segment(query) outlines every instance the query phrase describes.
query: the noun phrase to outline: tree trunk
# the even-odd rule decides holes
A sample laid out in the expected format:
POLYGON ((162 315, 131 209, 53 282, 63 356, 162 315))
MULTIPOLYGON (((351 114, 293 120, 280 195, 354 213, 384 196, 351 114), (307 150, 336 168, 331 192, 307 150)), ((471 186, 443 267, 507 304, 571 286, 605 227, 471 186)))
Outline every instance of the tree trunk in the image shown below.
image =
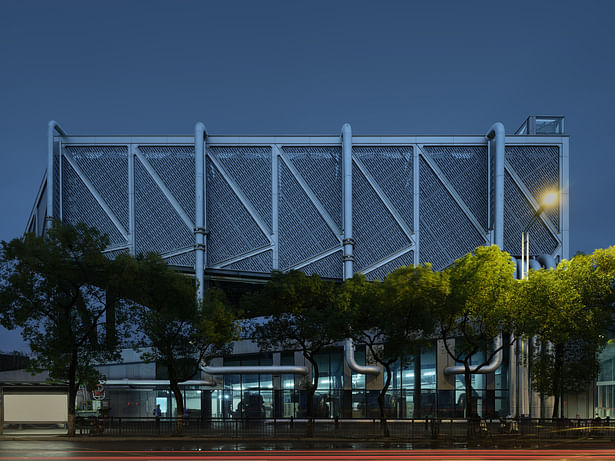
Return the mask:
POLYGON ((169 376, 170 386, 175 398, 177 410, 176 433, 180 436, 183 432, 183 420, 184 412, 183 397, 180 390, 178 383, 177 375, 174 366, 170 365, 168 368, 169 376))
POLYGON ((473 407, 472 390, 472 385, 471 381, 472 375, 470 371, 470 366, 469 361, 467 358, 464 362, 464 368, 465 366, 464 375, 466 400, 465 405, 465 413, 467 424, 467 434, 468 440, 474 439, 475 431, 476 418, 475 416, 473 407))
POLYGON ((69 394, 68 395, 68 435, 73 437, 76 433, 76 417, 75 410, 76 398, 78 387, 76 376, 77 362, 77 352, 75 348, 73 348, 71 362, 69 366, 68 381, 69 394))
POLYGON ((389 437, 390 435, 385 412, 384 400, 391 381, 391 372, 389 364, 385 364, 386 377, 384 385, 378 397, 378 401, 379 405, 381 422, 383 430, 384 437, 389 437))
POLYGON ((314 396, 318 386, 319 374, 319 370, 318 366, 316 362, 311 356, 304 354, 304 355, 310 362, 312 366, 312 381, 311 385, 308 390, 307 408, 307 412, 308 422, 306 429, 306 436, 311 437, 313 436, 313 424, 314 412, 313 410, 314 396))
POLYGON ((414 361, 414 393, 413 397, 414 411, 413 417, 418 418, 422 417, 421 398, 421 376, 422 378, 421 369, 421 354, 420 350, 415 354, 414 361))

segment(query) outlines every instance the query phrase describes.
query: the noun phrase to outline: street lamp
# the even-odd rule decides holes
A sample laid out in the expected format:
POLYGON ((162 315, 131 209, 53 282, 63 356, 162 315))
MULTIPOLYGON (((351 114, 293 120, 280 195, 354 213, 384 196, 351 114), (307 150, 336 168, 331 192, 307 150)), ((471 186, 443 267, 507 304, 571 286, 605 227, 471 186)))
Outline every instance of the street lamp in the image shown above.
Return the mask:
POLYGON ((555 204, 558 200, 558 196, 557 192, 551 191, 544 195, 539 207, 534 214, 532 218, 522 232, 521 251, 521 258, 522 262, 521 267, 521 279, 525 279, 529 271, 529 261, 530 257, 529 252, 529 229, 536 221, 545 209, 555 204))

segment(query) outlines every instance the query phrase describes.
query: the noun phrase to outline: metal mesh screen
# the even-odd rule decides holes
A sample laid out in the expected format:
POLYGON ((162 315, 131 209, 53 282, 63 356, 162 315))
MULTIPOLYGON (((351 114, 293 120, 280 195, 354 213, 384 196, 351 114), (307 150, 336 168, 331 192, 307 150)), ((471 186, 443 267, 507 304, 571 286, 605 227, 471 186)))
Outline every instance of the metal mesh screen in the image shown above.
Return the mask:
POLYGON ((193 233, 180 218, 139 160, 135 159, 135 227, 136 249, 137 253, 145 253, 151 251, 163 253, 193 245, 194 241, 193 233))
POLYGON ((262 220, 271 228, 271 210, 272 206, 271 191, 271 146, 266 146, 208 146, 208 151, 222 166, 225 171, 238 186, 257 212, 262 220))
POLYGON ((456 259, 480 246, 485 244, 485 239, 472 224, 459 206, 426 162, 421 158, 420 167, 420 258, 421 262, 431 262, 435 270, 440 270, 448 266, 456 259))
POLYGON ((186 213, 194 222, 195 218, 195 155, 194 146, 176 146, 139 146, 139 149, 186 213))
POLYGON ((62 165, 62 175, 63 179, 62 183, 63 221, 68 223, 75 224, 82 222, 91 227, 97 228, 100 232, 108 235, 111 246, 127 242, 122 235, 68 162, 64 161, 62 165))
POLYGON ((425 150, 435 162, 477 220, 486 231, 487 228, 487 192, 487 170, 487 150, 485 146, 424 146, 425 150))
MULTIPOLYGON (((505 177, 505 199, 504 222, 504 249, 513 255, 520 256, 521 252, 521 234, 524 228, 532 219, 535 213, 531 205, 524 196, 507 171, 505 177)), ((542 221, 539 219, 529 228, 530 242, 530 255, 547 254, 552 254, 557 247, 558 242, 549 231, 542 221)))
MULTIPOLYGON (((62 162, 60 152, 60 146, 58 142, 53 142, 53 167, 54 172, 53 199, 53 215, 55 218, 59 218, 61 214, 60 211, 60 184, 61 180, 60 173, 61 169, 60 166, 62 162)), ((40 226, 41 232, 42 236, 42 231, 45 227, 44 223, 40 226)))
POLYGON ((389 273, 398 268, 404 266, 409 266, 414 264, 414 252, 410 251, 379 267, 370 272, 366 273, 366 277, 370 280, 384 280, 389 273))
POLYGON ((224 269, 238 271, 269 273, 272 271, 272 251, 267 251, 262 253, 249 257, 228 265, 221 267, 224 269))
POLYGON ((279 262, 280 270, 286 270, 303 261, 340 244, 335 236, 285 164, 280 162, 279 233, 279 262))
POLYGON ((317 274, 322 277, 337 279, 342 279, 343 275, 343 269, 342 252, 339 251, 316 261, 300 269, 300 270, 308 275, 317 274))
MULTIPOLYGON (((559 148, 556 146, 506 146, 506 158, 509 163, 539 204, 544 195, 550 191, 560 191, 559 174, 559 148)), ((545 213, 559 232, 559 206, 553 206, 546 210, 545 213)))
POLYGON ((402 218, 407 227, 412 230, 414 226, 413 217, 413 146, 353 146, 353 156, 360 160, 385 194, 402 218))
POLYGON ((190 251, 190 252, 171 257, 165 259, 168 264, 176 266, 194 268, 195 264, 195 251, 190 251))
POLYGON ((225 260, 269 244, 268 240, 259 228, 239 199, 217 169, 211 162, 207 161, 206 165, 207 175, 207 199, 206 225, 209 231, 207 250, 208 266, 215 265, 225 260))
POLYGON ((381 200, 356 165, 353 165, 352 181, 353 185, 353 236, 356 241, 354 251, 355 263, 354 268, 355 272, 359 272, 394 253, 410 245, 410 241, 399 226, 381 200))
POLYGON ((283 150, 286 156, 296 168, 338 227, 342 229, 342 179, 341 146, 299 146, 297 147, 284 147, 283 150))
POLYGON ((70 155, 109 207, 125 229, 128 229, 128 151, 127 146, 70 146, 65 146, 65 153, 70 155))

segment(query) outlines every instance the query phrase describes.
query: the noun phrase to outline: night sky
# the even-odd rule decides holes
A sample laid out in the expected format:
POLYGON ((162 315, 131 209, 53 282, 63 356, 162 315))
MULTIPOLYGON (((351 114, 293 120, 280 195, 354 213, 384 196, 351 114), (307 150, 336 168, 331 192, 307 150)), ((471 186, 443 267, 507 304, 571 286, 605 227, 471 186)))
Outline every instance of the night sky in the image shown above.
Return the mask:
MULTIPOLYGON (((204 121, 210 134, 338 134, 344 121, 351 123, 354 134, 484 134, 494 121, 502 121, 511 135, 529 114, 566 116, 566 131, 570 136, 570 255, 615 244, 613 191, 615 108, 615 1, 568 1, 326 1, 112 1, 96 2, 1 0, 0 5, 0 201, 0 241, 21 236, 46 166, 47 121, 55 118, 69 134, 192 134, 195 121, 204 121)), ((0 331, 0 350, 13 348, 12 336, 0 331)))

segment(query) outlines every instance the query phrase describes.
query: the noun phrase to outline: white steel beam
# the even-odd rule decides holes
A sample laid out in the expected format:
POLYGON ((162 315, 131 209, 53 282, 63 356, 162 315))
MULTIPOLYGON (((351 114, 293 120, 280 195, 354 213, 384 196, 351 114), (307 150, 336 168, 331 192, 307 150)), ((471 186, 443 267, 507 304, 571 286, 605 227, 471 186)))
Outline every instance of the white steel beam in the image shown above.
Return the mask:
POLYGON ((318 254, 312 257, 294 265, 291 269, 300 269, 320 260, 328 256, 337 252, 341 252, 343 250, 339 247, 333 247, 318 254))
POLYGON ((490 243, 486 232, 483 228, 452 185, 437 165, 431 158, 422 148, 422 146, 418 145, 417 146, 420 150, 420 154, 425 161, 451 196, 483 238, 486 244, 490 243))
POLYGON ((128 204, 129 230, 130 253, 133 257, 136 253, 136 236, 135 191, 135 174, 134 164, 137 146, 132 143, 129 147, 128 158, 128 204))
POLYGON ((192 231, 194 230, 194 224, 172 193, 171 193, 155 170, 140 151, 137 148, 136 153, 137 157, 163 194, 188 228, 192 231))
POLYGON ((237 196, 241 203, 251 216, 261 231, 272 244, 271 230, 245 195, 241 189, 227 172, 219 161, 207 151, 207 156, 212 162, 234 193, 237 196))
POLYGON ((63 154, 65 158, 90 192, 113 223, 124 238, 128 241, 129 239, 128 233, 121 223, 101 196, 74 159, 70 153, 65 151, 63 154))
POLYGON ((394 260, 395 259, 411 251, 415 250, 415 246, 411 245, 402 249, 371 265, 361 271, 365 274, 367 274, 394 260))
POLYGON ((277 150, 279 156, 284 162, 289 169, 294 178, 295 178, 312 203, 320 214, 323 219, 341 243, 341 231, 337 226, 334 221, 308 185, 298 171, 287 157, 283 151, 276 146, 274 146, 277 150))
POLYGON ((377 195, 386 208, 400 227, 409 240, 414 243, 412 232, 395 207, 370 173, 360 159, 355 156, 354 155, 353 160, 365 178, 377 195))
POLYGON ((165 259, 177 256, 188 253, 195 250, 193 245, 190 246, 178 249, 162 254, 161 255, 162 258, 165 259))
POLYGON ((278 270, 279 266, 279 186, 279 156, 278 154, 280 150, 279 146, 272 146, 272 153, 271 158, 272 162, 271 167, 271 173, 272 181, 271 185, 272 191, 272 225, 271 240, 273 248, 272 255, 272 266, 273 270, 278 270))
POLYGON ((417 265, 420 263, 420 163, 419 150, 417 146, 413 146, 413 218, 414 240, 415 249, 414 254, 414 264, 417 265))
POLYGON ((253 256, 269 251, 273 249, 273 245, 267 245, 262 247, 261 247, 227 259, 215 265, 211 266, 212 268, 219 269, 229 265, 246 259, 253 256))

